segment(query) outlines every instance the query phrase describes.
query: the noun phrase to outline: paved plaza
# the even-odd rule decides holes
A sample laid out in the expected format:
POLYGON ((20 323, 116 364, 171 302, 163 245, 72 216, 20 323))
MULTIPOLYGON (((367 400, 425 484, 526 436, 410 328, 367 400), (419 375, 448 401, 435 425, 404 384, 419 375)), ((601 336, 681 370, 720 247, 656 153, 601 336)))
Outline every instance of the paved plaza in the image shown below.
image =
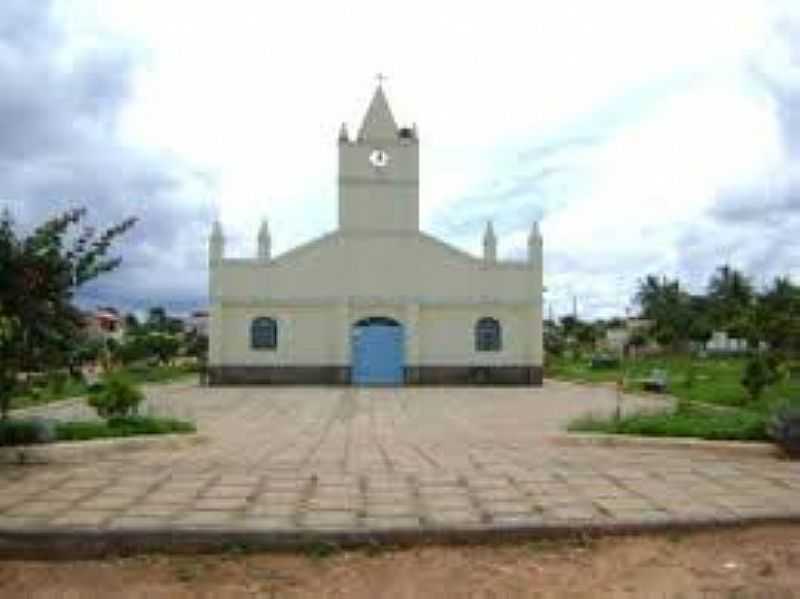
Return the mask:
MULTIPOLYGON (((548 381, 543 388, 372 388, 247 387, 207 388, 182 383, 150 388, 147 409, 163 415, 191 418, 209 440, 183 449, 118 452, 88 463, 42 466, 0 466, 0 530, 130 530, 293 532, 479 529, 549 526, 595 526, 791 517, 800 516, 800 464, 774 458, 693 450, 554 445, 548 440, 574 416, 588 412, 602 413, 615 409, 615 391, 604 387, 587 387, 548 381)), ((91 416, 78 401, 41 411, 57 418, 91 416)), ((624 409, 659 409, 664 403, 640 398, 625 398, 624 409)))

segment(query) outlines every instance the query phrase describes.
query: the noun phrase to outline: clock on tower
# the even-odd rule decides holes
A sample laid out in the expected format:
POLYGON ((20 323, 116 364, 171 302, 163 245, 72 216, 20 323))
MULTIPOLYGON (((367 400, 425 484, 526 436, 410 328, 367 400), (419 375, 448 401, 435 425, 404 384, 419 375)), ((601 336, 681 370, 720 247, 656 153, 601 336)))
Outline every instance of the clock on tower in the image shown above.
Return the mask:
POLYGON ((378 85, 357 135, 355 139, 350 139, 346 126, 342 126, 339 137, 339 228, 345 231, 419 231, 419 146, 415 128, 398 128, 390 109, 382 86, 378 85))

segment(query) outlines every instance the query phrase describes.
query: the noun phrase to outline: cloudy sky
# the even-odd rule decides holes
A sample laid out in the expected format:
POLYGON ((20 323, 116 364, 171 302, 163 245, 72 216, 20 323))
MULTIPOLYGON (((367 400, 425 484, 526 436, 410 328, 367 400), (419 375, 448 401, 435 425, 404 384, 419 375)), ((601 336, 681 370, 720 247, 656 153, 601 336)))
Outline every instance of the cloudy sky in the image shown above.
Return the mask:
POLYGON ((387 74, 386 92, 400 124, 417 123, 421 139, 422 228, 468 251, 478 252, 485 221, 493 219, 502 257, 522 257, 531 220, 540 219, 545 241, 546 300, 556 315, 570 311, 574 294, 581 316, 605 316, 625 310, 638 278, 650 272, 680 277, 698 291, 716 265, 728 261, 761 283, 782 272, 800 277, 800 9, 792 0, 650 1, 404 2, 397 6, 373 2, 194 2, 154 0, 4 0, 0 4, 0 201, 25 228, 67 206, 88 205, 93 223, 110 224, 132 214, 142 219, 124 243, 121 270, 83 292, 83 303, 112 303, 139 310, 159 302, 179 312, 206 304, 206 236, 216 214, 228 233, 230 254, 253 255, 259 219, 268 216, 277 253, 336 227, 336 138, 341 121, 356 129, 373 91, 377 71, 387 74))

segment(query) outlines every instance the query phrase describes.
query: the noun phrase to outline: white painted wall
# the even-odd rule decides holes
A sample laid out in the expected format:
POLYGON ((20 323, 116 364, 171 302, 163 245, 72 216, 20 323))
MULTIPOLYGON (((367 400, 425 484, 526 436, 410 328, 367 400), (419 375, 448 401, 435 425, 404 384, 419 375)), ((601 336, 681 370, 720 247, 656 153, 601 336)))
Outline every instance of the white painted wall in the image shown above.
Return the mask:
POLYGON ((367 302, 345 307, 335 304, 308 306, 264 303, 260 305, 224 304, 220 305, 222 329, 220 334, 214 337, 211 365, 349 365, 351 360, 350 333, 354 324, 363 318, 380 315, 393 318, 403 325, 406 338, 406 364, 410 366, 425 365, 541 365, 541 357, 537 352, 535 340, 536 327, 532 321, 532 312, 529 306, 502 306, 495 304, 451 306, 435 305, 394 305, 367 302), (478 318, 489 316, 500 321, 503 331, 502 350, 498 352, 479 352, 475 350, 474 328, 478 318), (278 346, 276 350, 255 350, 250 347, 250 321, 260 316, 273 317, 278 323, 278 346), (408 316, 410 311, 416 312, 416 318, 408 316))
POLYGON ((348 298, 389 298, 395 301, 483 302, 492 301, 532 304, 539 290, 539 265, 526 263, 487 263, 420 233, 345 233, 337 232, 300 247, 268 263, 252 260, 224 260, 213 275, 216 286, 211 295, 224 300, 340 300, 348 298))

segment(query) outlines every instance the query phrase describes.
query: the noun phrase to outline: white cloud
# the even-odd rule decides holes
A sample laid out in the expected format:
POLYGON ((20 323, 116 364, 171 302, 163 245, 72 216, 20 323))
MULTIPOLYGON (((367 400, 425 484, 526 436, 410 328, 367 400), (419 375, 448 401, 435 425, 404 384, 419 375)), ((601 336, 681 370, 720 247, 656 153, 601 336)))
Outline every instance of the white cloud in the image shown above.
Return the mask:
MULTIPOLYGON (((252 252, 258 219, 269 215, 278 252, 335 226, 336 135, 341 120, 357 128, 378 71, 387 73, 389 97, 399 122, 417 121, 422 139, 423 224, 447 234, 446 221, 458 222, 481 201, 478 213, 504 216, 502 247, 511 255, 522 252, 530 205, 544 211, 547 252, 564 271, 547 271, 560 312, 568 309, 569 288, 591 297, 597 314, 620 306, 618 287, 628 288, 648 269, 678 273, 682 268, 680 240, 692 226, 716 231, 706 214, 723 190, 780 168, 785 158, 774 105, 753 81, 748 67, 762 53, 784 55, 774 47, 774 17, 785 6, 761 0, 568 2, 405 2, 395 8, 368 2, 244 2, 206 3, 98 0, 79 5, 64 1, 61 12, 73 35, 72 49, 95 44, 111 35, 140 44, 142 59, 122 125, 124 136, 138 144, 167 151, 219 174, 219 196, 196 198, 198 203, 214 202, 233 237, 235 252, 252 252), (583 136, 596 140, 589 146, 575 148, 546 162, 571 167, 538 191, 512 201, 492 202, 492 194, 507 190, 543 166, 519 158, 532 148, 583 136)), ((476 250, 481 228, 452 235, 449 240, 476 250)))

